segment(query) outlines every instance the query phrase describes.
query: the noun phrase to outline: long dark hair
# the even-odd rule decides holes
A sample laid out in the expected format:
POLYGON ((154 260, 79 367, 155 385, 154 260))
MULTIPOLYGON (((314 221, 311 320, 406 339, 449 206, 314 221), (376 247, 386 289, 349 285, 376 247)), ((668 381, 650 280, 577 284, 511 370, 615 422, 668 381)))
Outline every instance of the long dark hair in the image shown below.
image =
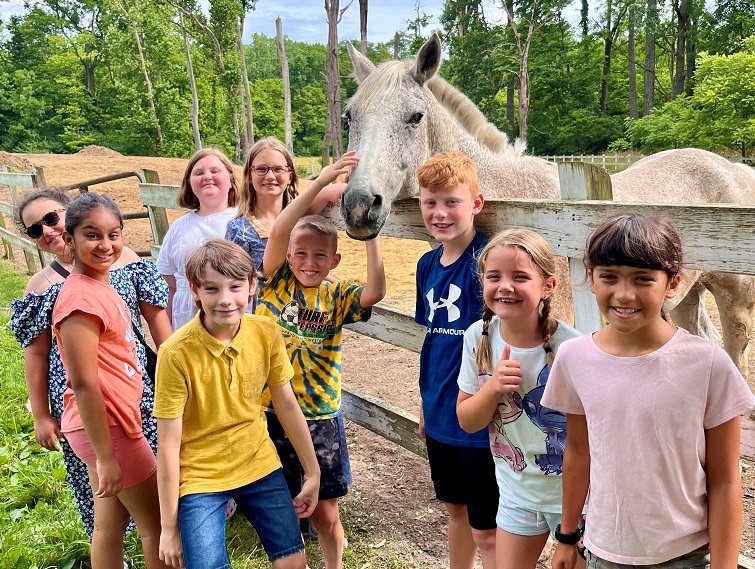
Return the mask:
POLYGON ((123 218, 120 210, 116 203, 107 195, 88 192, 79 196, 69 204, 66 210, 65 229, 68 234, 73 235, 75 228, 81 224, 90 213, 98 209, 103 208, 112 212, 118 219, 121 229, 123 228, 123 218))

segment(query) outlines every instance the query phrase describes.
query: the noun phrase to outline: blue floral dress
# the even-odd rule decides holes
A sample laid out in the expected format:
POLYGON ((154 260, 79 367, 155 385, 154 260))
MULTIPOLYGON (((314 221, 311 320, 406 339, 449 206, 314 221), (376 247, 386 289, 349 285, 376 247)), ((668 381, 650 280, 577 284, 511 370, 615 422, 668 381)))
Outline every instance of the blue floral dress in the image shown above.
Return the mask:
POLYGON ((251 220, 244 217, 238 217, 228 222, 225 237, 225 239, 240 245, 252 258, 257 269, 261 268, 265 250, 268 239, 268 233, 257 219, 253 215, 251 220))
MULTIPOLYGON (((155 306, 166 307, 168 297, 168 286, 152 262, 148 260, 139 260, 110 272, 110 284, 124 300, 131 311, 132 321, 142 333, 139 302, 145 302, 155 306)), ((22 299, 13 299, 11 303, 12 315, 10 326, 18 342, 25 348, 44 331, 51 328, 53 309, 63 283, 54 283, 41 295, 31 292, 22 299)), ((86 466, 65 441, 60 441, 67 476, 86 531, 91 538, 94 525, 94 515, 93 500, 86 466)), ((56 339, 53 335, 49 359, 49 392, 51 415, 60 424, 63 411, 63 397, 66 387, 66 376, 56 339)), ((154 380, 145 373, 143 377, 144 387, 141 403, 142 427, 146 438, 155 453, 157 449, 156 419, 152 415, 154 400, 154 380)), ((136 346, 142 368, 146 368, 146 357, 143 345, 137 341, 136 346)))

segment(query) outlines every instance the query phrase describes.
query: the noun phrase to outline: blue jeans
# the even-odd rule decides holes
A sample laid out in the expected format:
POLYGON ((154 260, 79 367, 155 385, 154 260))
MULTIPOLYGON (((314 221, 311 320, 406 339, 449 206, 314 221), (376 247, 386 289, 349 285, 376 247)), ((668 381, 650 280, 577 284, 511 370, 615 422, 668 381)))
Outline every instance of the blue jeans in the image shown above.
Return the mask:
POLYGON ((588 569, 635 569, 638 567, 645 569, 709 569, 710 565, 710 553, 709 546, 706 545, 689 553, 662 563, 649 565, 639 566, 620 564, 613 563, 602 559, 586 550, 586 560, 588 569))
POLYGON ((191 494, 180 497, 178 515, 183 553, 186 569, 231 569, 225 543, 226 513, 226 504, 232 497, 237 503, 238 507, 255 529, 271 562, 289 556, 304 550, 304 545, 294 507, 281 468, 261 479, 240 488, 221 492, 191 494))

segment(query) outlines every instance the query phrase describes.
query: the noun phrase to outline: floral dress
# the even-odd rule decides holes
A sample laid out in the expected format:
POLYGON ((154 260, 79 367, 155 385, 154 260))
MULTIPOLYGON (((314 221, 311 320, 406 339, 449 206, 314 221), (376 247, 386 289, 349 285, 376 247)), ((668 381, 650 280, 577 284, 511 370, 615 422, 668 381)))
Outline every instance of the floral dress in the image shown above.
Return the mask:
POLYGON ((268 239, 268 233, 256 217, 252 216, 252 218, 240 217, 234 219, 228 222, 225 237, 225 239, 233 242, 245 249, 252 258, 257 269, 261 269, 264 253, 268 239))
MULTIPOLYGON (((124 300, 131 311, 132 321, 142 334, 139 301, 164 308, 167 304, 168 286, 152 262, 148 260, 139 260, 110 272, 110 284, 124 300)), ((41 295, 31 292, 22 299, 13 299, 11 306, 13 312, 10 326, 18 342, 25 348, 44 331, 51 328, 53 309, 63 283, 54 283, 41 295)), ((60 445, 69 482, 85 529, 91 538, 94 525, 94 514, 93 501, 87 468, 66 442, 61 440, 60 445)), ((63 410, 63 395, 66 389, 66 374, 62 362, 56 338, 53 336, 49 359, 49 392, 51 415, 60 426, 63 410)), ((141 402, 142 428, 145 436, 155 454, 157 449, 157 439, 156 420, 152 415, 154 400, 154 380, 145 373, 143 377, 144 388, 141 402)), ((137 341, 136 346, 142 368, 146 368, 146 357, 143 345, 137 341)))

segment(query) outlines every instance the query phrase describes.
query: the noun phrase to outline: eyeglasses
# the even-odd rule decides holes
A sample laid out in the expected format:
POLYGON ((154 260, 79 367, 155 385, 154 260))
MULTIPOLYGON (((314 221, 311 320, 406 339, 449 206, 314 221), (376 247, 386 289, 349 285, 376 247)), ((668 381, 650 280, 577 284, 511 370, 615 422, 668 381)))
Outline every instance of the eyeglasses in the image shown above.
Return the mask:
POLYGON ((279 176, 292 171, 288 166, 283 166, 277 165, 275 166, 257 165, 250 169, 257 175, 261 177, 266 176, 269 171, 273 171, 274 175, 279 176))
POLYGON ((64 208, 60 208, 49 212, 43 216, 41 220, 28 226, 25 231, 30 238, 34 240, 38 239, 43 233, 43 225, 51 227, 59 223, 60 219, 59 213, 67 210, 64 208))

